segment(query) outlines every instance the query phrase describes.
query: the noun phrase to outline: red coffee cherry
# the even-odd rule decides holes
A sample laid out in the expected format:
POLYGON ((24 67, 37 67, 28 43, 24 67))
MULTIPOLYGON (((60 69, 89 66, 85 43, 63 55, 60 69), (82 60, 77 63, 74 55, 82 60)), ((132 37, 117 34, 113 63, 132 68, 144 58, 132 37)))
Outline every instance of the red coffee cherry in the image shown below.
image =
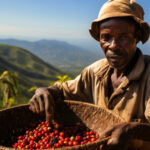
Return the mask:
MULTIPOLYGON (((42 149, 57 148, 80 145, 93 142, 97 140, 99 137, 99 136, 96 132, 89 129, 83 124, 81 123, 77 123, 76 125, 72 126, 66 126, 53 122, 53 126, 50 127, 46 122, 40 122, 36 127, 34 123, 31 123, 32 127, 31 129, 27 129, 25 132, 25 134, 17 137, 17 139, 19 140, 12 144, 12 148, 13 147, 17 149, 28 149, 32 150, 37 149, 42 149)), ((11 139, 15 139, 14 137, 11 139)))

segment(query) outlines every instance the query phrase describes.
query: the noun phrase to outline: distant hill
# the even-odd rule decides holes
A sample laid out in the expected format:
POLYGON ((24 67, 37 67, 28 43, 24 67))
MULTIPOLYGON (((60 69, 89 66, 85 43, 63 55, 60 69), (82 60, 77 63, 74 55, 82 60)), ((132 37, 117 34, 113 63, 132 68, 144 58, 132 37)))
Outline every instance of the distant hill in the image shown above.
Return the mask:
POLYGON ((73 45, 70 44, 66 42, 54 40, 41 40, 34 42, 25 41, 21 40, 9 39, 2 40, 1 38, 0 43, 2 43, 17 46, 24 48, 28 50, 34 54, 41 58, 45 61, 62 70, 69 72, 74 72, 78 73, 86 66, 99 59, 100 59, 100 53, 98 56, 97 54, 92 52, 93 51, 88 51, 80 47, 73 45))
POLYGON ((47 86, 49 85, 51 81, 55 81, 57 80, 55 76, 64 74, 62 72, 51 65, 45 62, 36 56, 24 49, 17 47, 6 45, 0 44, 0 70, 2 71, 6 70, 14 72, 17 74, 19 81, 20 89, 26 93, 27 89, 34 86, 47 86))

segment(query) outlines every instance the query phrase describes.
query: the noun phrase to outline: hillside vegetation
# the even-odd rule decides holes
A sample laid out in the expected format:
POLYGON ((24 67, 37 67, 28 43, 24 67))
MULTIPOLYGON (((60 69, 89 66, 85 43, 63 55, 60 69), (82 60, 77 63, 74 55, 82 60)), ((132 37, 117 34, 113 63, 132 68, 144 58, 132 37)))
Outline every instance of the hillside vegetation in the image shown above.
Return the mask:
POLYGON ((28 95, 27 90, 32 87, 35 86, 39 86, 37 87, 43 86, 47 86, 52 82, 57 80, 56 76, 59 75, 63 75, 64 73, 51 65, 45 62, 36 56, 24 49, 17 47, 6 45, 0 44, 0 71, 4 71, 7 70, 13 72, 18 75, 17 76, 19 81, 19 85, 23 95, 28 95))

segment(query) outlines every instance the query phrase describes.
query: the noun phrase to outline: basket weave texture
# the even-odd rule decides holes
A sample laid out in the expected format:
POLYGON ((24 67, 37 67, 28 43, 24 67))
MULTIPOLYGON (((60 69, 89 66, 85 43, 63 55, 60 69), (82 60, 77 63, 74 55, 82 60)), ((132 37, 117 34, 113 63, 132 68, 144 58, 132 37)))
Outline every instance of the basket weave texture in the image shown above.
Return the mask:
MULTIPOLYGON (((72 125, 76 123, 76 122, 80 122, 84 123, 87 127, 97 132, 98 133, 102 132, 106 127, 123 122, 124 122, 121 118, 117 116, 110 111, 104 109, 95 105, 87 103, 74 101, 65 100, 63 103, 60 103, 55 106, 55 121, 62 124, 67 125, 72 125)), ((12 150, 13 148, 8 147, 7 143, 9 143, 9 140, 14 131, 19 131, 24 129, 28 127, 30 123, 32 123, 45 119, 45 115, 39 115, 32 113, 29 109, 29 105, 19 105, 21 106, 14 107, 7 109, 1 110, 0 113, 0 150, 8 150, 6 149, 12 150)), ((95 142, 82 145, 75 146, 67 148, 56 148, 60 150, 62 149, 65 150, 98 150, 100 145, 106 141, 105 139, 102 140, 100 139, 96 141, 95 142)))

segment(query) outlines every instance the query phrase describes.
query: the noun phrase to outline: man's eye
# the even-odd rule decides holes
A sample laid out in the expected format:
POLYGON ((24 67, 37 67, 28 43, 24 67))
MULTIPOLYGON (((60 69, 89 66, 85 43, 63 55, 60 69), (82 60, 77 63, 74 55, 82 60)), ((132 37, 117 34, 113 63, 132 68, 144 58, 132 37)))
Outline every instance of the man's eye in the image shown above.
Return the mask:
POLYGON ((107 41, 110 39, 110 35, 109 34, 105 34, 101 36, 101 39, 107 41))
POLYGON ((121 39, 125 39, 129 38, 128 35, 125 34, 120 36, 121 39))

